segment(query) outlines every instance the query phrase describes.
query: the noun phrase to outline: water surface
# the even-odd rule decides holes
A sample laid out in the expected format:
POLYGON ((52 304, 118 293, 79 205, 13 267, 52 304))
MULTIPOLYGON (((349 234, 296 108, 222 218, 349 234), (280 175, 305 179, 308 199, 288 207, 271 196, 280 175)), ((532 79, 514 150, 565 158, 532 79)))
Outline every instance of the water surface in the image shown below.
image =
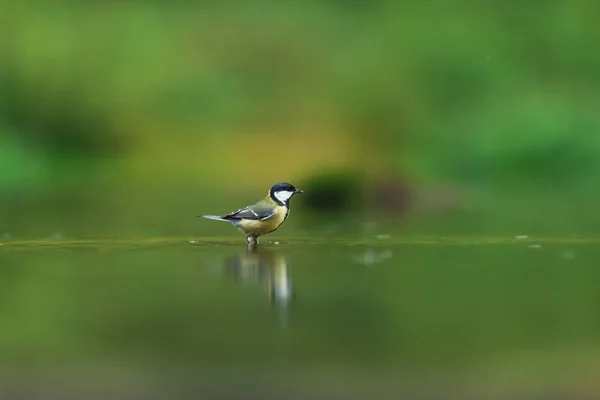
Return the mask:
POLYGON ((0 248, 0 292, 2 296, 0 347, 3 392, 35 397, 41 389, 65 396, 112 396, 116 398, 159 398, 190 395, 239 398, 428 398, 538 398, 542 396, 600 396, 595 372, 600 366, 600 319, 596 306, 600 301, 600 271, 597 267, 600 249, 596 239, 526 238, 397 237, 382 235, 355 240, 283 239, 275 243, 266 239, 257 250, 249 251, 242 240, 213 238, 110 241, 3 242, 0 248))

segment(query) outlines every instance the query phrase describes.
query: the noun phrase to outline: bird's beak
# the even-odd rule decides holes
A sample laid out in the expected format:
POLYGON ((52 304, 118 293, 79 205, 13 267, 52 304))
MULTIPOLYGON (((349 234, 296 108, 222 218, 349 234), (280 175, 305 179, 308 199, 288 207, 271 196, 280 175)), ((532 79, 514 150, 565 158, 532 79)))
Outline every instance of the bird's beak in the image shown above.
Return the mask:
POLYGON ((303 190, 299 189, 295 189, 294 193, 303 193, 303 190))

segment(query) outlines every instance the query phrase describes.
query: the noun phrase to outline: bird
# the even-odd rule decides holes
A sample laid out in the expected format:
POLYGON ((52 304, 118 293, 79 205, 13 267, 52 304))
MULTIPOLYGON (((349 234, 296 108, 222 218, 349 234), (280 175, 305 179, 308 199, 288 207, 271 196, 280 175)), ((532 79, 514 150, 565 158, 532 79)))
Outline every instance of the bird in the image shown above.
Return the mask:
POLYGON ((197 217, 220 221, 224 221, 232 223, 238 230, 247 236, 247 244, 250 246, 258 244, 258 237, 272 232, 279 228, 288 217, 290 211, 289 200, 296 194, 304 192, 289 183, 281 182, 272 186, 265 198, 253 205, 248 206, 222 216, 210 215, 201 215, 197 217))

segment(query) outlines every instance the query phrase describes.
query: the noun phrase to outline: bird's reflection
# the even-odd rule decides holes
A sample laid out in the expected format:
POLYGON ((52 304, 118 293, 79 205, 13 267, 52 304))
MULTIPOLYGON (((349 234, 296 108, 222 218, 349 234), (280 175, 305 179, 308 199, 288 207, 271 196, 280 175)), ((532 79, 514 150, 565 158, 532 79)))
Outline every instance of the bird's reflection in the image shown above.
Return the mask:
POLYGON ((233 280, 242 284, 259 285, 269 294, 273 305, 280 307, 287 308, 295 298, 290 277, 289 266, 286 257, 280 252, 271 251, 259 246, 249 246, 246 250, 239 253, 234 256, 227 259, 225 263, 226 274, 233 280))

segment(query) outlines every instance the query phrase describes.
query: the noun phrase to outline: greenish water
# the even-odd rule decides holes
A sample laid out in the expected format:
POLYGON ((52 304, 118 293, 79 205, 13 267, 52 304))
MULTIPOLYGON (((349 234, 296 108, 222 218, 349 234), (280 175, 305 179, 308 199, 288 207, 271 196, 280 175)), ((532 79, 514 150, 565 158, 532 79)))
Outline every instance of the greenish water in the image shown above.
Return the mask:
POLYGON ((0 246, 0 292, 2 297, 0 341, 1 394, 35 397, 32 386, 53 392, 62 398, 105 394, 114 398, 185 398, 190 394, 219 398, 443 398, 539 398, 543 396, 600 396, 595 377, 600 363, 600 268, 600 240, 592 238, 446 238, 375 236, 355 241, 308 239, 266 239, 257 251, 248 251, 241 237, 222 238, 166 239, 135 241, 85 241, 3 242, 0 246))

